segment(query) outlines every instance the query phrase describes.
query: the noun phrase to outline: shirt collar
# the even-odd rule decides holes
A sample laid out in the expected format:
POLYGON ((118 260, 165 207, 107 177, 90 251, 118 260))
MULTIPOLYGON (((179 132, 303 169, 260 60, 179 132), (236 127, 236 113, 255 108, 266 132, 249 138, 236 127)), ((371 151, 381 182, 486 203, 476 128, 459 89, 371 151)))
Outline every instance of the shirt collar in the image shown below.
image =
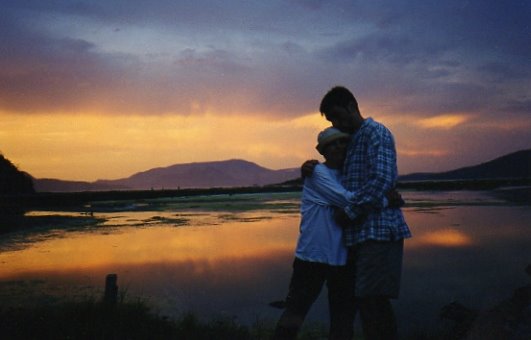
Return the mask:
POLYGON ((365 119, 364 120, 360 127, 353 135, 354 136, 355 136, 361 131, 374 122, 374 120, 370 117, 369 117, 365 119))

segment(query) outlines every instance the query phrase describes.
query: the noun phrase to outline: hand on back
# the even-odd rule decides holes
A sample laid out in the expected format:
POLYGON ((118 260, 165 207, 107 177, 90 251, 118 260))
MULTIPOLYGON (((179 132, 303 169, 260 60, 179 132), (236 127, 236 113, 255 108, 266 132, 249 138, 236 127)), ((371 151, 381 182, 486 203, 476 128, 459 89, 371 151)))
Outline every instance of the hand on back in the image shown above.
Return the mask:
POLYGON ((301 176, 302 178, 309 177, 313 174, 314 169, 317 164, 319 164, 319 161, 315 160, 308 160, 304 162, 301 167, 301 176))

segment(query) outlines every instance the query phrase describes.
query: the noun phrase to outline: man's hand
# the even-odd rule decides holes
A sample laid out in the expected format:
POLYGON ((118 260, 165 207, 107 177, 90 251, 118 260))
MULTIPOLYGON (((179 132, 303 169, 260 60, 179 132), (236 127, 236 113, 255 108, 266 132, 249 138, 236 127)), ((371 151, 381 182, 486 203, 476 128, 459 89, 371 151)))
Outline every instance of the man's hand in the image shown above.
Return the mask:
POLYGON ((401 194, 395 189, 391 189, 386 193, 386 197, 388 201, 388 207, 393 208, 399 208, 403 206, 404 206, 405 202, 402 198, 401 194))
POLYGON ((352 221, 343 209, 337 208, 336 208, 334 212, 334 217, 335 221, 339 226, 343 228, 347 227, 351 225, 352 221))
POLYGON ((353 227, 357 228, 361 227, 367 218, 367 213, 362 213, 357 217, 354 220, 350 219, 343 209, 337 208, 336 208, 334 212, 334 217, 335 221, 339 226, 343 228, 348 227, 353 227))
POLYGON ((319 164, 319 161, 315 160, 306 160, 301 167, 301 176, 302 178, 309 177, 313 174, 314 169, 317 164, 319 164))

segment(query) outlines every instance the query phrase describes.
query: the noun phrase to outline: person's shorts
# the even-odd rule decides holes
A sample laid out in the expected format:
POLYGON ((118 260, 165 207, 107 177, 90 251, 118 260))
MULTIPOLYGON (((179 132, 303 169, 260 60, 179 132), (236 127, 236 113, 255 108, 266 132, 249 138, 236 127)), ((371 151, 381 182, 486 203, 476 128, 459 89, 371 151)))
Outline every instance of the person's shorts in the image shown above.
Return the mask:
POLYGON ((370 240, 353 246, 349 252, 349 264, 355 266, 356 279, 355 280, 355 295, 359 298, 375 296, 383 296, 391 298, 397 298, 399 294, 401 277, 403 252, 403 240, 393 241, 376 241, 370 240))

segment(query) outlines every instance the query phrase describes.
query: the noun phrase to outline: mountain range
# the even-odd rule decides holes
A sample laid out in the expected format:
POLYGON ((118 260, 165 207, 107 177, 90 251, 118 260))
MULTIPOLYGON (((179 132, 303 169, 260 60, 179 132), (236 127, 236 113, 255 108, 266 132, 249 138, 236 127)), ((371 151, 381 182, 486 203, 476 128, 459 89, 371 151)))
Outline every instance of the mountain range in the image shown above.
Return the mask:
POLYGON ((134 174, 127 178, 112 180, 98 180, 94 182, 66 181, 54 179, 34 179, 35 190, 39 192, 55 192, 124 190, 137 190, 193 188, 234 187, 260 186, 284 182, 299 177, 300 169, 291 169, 273 170, 262 167, 254 163, 243 160, 233 159, 233 160, 179 164, 152 169, 134 174))
MULTIPOLYGON (((66 192, 89 191, 169 189, 187 188, 238 187, 261 186, 287 182, 291 182, 300 177, 300 168, 293 168, 278 170, 272 170, 244 160, 233 159, 224 161, 177 164, 166 167, 156 168, 134 174, 126 178, 114 180, 99 180, 94 182, 66 181, 55 179, 33 179, 35 190, 39 192, 66 192)), ((438 173, 414 173, 400 176, 398 181, 436 181, 440 180, 522 178, 531 178, 531 148, 512 153, 481 164, 438 173)))
POLYGON ((415 173, 399 176, 399 181, 424 181, 447 180, 460 180, 483 179, 497 179, 520 178, 531 178, 531 149, 527 149, 508 154, 490 161, 477 165, 460 168, 450 171, 435 173, 415 173))

